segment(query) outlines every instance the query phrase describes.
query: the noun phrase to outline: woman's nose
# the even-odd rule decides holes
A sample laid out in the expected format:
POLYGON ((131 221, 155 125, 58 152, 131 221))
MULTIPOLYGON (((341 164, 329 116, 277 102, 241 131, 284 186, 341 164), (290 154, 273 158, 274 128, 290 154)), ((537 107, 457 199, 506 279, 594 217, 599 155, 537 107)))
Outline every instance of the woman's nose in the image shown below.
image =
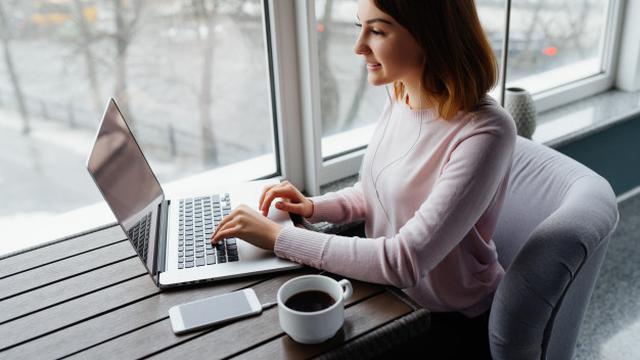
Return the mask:
POLYGON ((355 54, 360 55, 364 55, 369 53, 370 51, 369 47, 366 44, 363 40, 361 35, 359 35, 354 46, 354 50, 355 54))

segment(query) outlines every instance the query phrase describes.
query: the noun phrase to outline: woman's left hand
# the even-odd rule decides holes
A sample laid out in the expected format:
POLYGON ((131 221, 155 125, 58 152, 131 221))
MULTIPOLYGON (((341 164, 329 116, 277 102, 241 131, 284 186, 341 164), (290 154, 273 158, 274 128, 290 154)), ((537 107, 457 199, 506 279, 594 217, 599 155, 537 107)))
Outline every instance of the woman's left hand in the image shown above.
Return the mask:
POLYGON ((215 244, 222 239, 237 237, 254 245, 263 249, 273 251, 276 239, 283 226, 276 223, 246 205, 242 204, 235 208, 229 215, 225 216, 218 226, 212 237, 212 243, 215 244))

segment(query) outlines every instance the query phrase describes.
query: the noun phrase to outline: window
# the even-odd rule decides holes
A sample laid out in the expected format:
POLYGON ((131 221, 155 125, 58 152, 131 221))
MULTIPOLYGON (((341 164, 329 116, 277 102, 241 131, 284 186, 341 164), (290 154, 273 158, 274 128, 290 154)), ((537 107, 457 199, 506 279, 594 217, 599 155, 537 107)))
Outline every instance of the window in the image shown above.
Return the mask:
MULTIPOLYGON (((0 238, 7 238, 58 218, 102 200, 84 166, 103 109, 109 97, 116 97, 160 180, 165 184, 190 175, 226 170, 233 180, 283 175, 314 196, 322 185, 358 172, 366 148, 387 96, 385 88, 369 86, 362 58, 352 52, 359 30, 354 24, 358 0, 0 0, 0 79, 0 194, 4 200, 0 215, 0 238)), ((612 86, 622 0, 476 0, 480 19, 499 62, 503 59, 507 3, 511 4, 510 38, 505 85, 531 89, 539 111, 608 89, 612 86)), ((41 240, 52 240, 51 234, 40 233, 41 240)), ((491 93, 498 100, 502 86, 491 93)))
POLYGON ((103 110, 109 97, 114 97, 123 111, 160 181, 164 183, 207 170, 247 162, 245 180, 276 173, 278 168, 271 110, 271 90, 267 62, 262 0, 173 0, 153 1, 131 0, 12 0, 0 2, 1 51, 8 55, 0 60, 0 141, 2 148, 0 159, 0 195, 4 201, 0 213, 0 239, 11 238, 33 224, 45 224, 58 215, 103 200, 87 173, 85 163, 103 110))
POLYGON ((509 40, 509 56, 507 76, 509 86, 523 87, 533 93, 538 93, 579 80, 603 73, 606 69, 605 64, 605 43, 607 32, 607 17, 610 7, 610 2, 606 0, 572 0, 554 1, 537 0, 533 1, 514 1, 512 5, 509 40))

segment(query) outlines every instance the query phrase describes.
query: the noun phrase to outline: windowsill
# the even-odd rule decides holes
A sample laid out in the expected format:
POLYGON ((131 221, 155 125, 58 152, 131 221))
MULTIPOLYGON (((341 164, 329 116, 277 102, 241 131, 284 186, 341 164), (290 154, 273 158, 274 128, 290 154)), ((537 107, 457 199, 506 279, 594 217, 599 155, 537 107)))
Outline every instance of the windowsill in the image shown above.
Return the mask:
POLYGON ((542 143, 554 149, 597 132, 601 131, 618 123, 626 121, 640 113, 640 91, 628 92, 617 90, 610 90, 563 106, 540 113, 537 119, 537 126, 532 138, 535 142, 542 143))
MULTIPOLYGON (((537 127, 533 135, 533 140, 553 148, 557 148, 630 119, 640 114, 640 91, 628 92, 617 90, 611 90, 606 92, 594 95, 538 114, 537 127)), ((320 190, 322 194, 340 189, 354 184, 358 178, 357 174, 322 186, 320 190)))

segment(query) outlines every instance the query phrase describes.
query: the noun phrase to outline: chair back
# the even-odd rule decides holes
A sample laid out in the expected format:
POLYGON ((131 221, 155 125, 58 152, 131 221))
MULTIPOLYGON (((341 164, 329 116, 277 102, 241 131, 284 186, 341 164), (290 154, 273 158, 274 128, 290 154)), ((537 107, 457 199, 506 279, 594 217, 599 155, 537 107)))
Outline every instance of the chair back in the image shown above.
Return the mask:
POLYGON ((494 236, 500 263, 507 270, 494 296, 489 325, 489 337, 493 359, 571 359, 581 323, 606 251, 607 243, 619 220, 619 216, 614 192, 606 180, 582 164, 550 148, 518 136, 505 200, 494 236))

